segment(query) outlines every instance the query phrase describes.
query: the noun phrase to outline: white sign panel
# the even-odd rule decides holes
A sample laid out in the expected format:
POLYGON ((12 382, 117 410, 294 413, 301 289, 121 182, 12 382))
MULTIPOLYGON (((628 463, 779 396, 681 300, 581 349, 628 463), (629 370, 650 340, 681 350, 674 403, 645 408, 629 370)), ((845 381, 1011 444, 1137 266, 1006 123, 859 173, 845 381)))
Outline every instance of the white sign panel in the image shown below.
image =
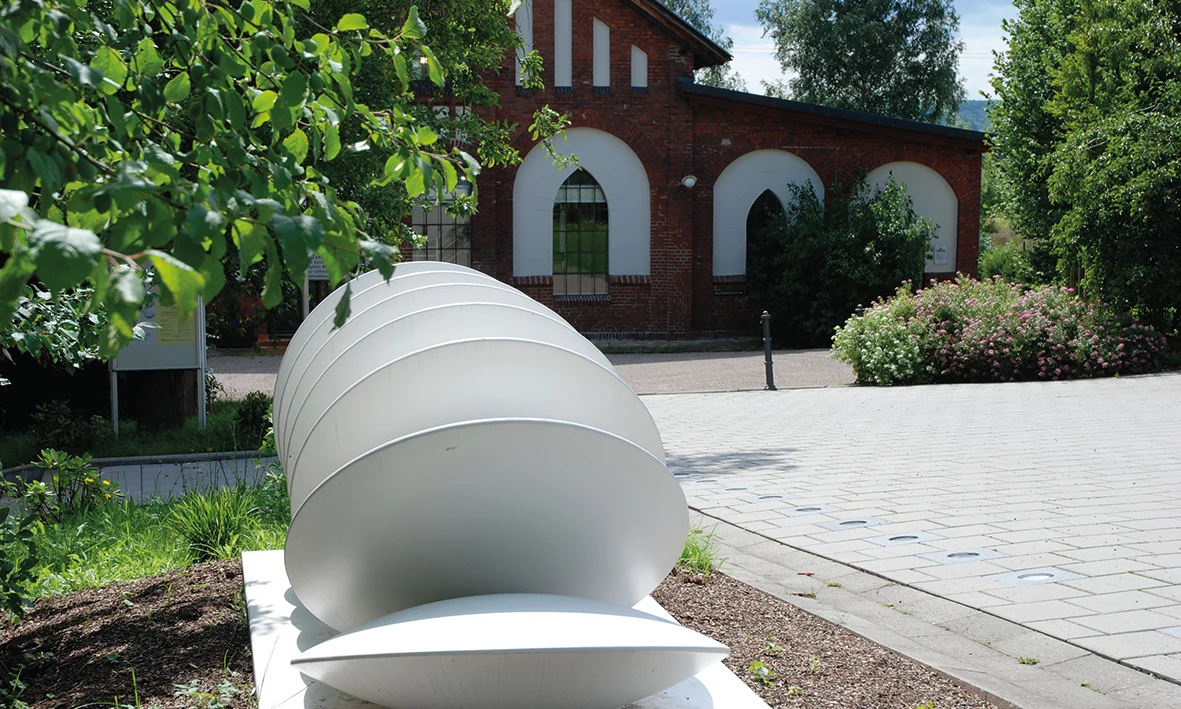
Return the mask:
POLYGON ((140 321, 145 325, 145 340, 135 340, 114 359, 111 366, 114 371, 128 371, 178 369, 204 369, 204 331, 205 321, 203 304, 199 303, 195 313, 182 318, 177 306, 165 306, 157 302, 141 311, 140 321))
POLYGON ((314 254, 312 257, 306 272, 307 279, 310 281, 328 281, 330 280, 327 268, 322 258, 319 254, 314 254))

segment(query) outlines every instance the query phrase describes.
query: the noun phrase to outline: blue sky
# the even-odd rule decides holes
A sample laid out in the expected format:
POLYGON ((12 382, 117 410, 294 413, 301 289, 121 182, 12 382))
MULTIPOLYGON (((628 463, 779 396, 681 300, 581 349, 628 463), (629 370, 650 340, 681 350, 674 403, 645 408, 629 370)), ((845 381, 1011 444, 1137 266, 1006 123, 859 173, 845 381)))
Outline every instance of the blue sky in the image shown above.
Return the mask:
MULTIPOLYGON (((960 30, 965 46, 960 65, 960 73, 964 77, 969 99, 980 99, 979 92, 988 88, 988 76, 992 67, 992 50, 1004 50, 1003 34, 1000 27, 1003 18, 1016 16, 1011 0, 955 0, 955 5, 960 16, 960 30)), ((735 41, 733 65, 746 81, 749 91, 761 93, 760 80, 771 80, 783 77, 773 53, 773 43, 762 35, 763 30, 753 15, 759 0, 713 0, 716 21, 724 25, 729 35, 735 41)))

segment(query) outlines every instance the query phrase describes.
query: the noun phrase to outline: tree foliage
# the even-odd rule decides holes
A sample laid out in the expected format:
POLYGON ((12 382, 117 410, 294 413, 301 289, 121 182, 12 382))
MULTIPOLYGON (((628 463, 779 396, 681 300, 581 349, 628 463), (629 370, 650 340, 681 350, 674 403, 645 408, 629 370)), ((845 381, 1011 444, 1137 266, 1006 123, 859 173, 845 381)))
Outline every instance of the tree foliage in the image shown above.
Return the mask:
POLYGON ((1059 278, 1080 285, 1084 292, 1145 317, 1166 333, 1176 333, 1181 322, 1181 98, 1181 6, 1167 0, 1021 0, 1019 19, 1009 25, 1011 52, 998 57, 995 86, 1002 101, 994 116, 997 146, 1008 199, 1023 235, 1048 241, 1058 261, 1059 278))
MULTIPOLYGON (((733 39, 726 35, 724 27, 714 24, 714 9, 710 0, 663 0, 664 5, 724 49, 730 51, 734 44, 733 39)), ((746 91, 746 84, 743 78, 728 64, 701 69, 697 73, 695 79, 698 83, 719 88, 741 91, 746 91)))
POLYGON ((959 20, 950 0, 761 0, 755 15, 776 44, 776 56, 785 73, 793 76, 784 84, 767 85, 768 93, 806 102, 934 123, 953 119, 966 94, 956 70, 963 43, 957 39, 959 20))
MULTIPOLYGON (((107 313, 98 353, 109 358, 131 339, 145 295, 143 272, 154 270, 163 302, 191 312, 199 298, 212 299, 226 283, 221 260, 234 248, 244 268, 265 264, 264 305, 279 303, 284 271, 298 283, 314 253, 322 257, 335 284, 365 263, 389 275, 399 254, 391 240, 374 238, 364 208, 328 178, 331 163, 379 153, 383 158, 374 171, 353 170, 351 192, 370 185, 395 190, 404 201, 437 197, 455 190, 461 178, 474 184, 480 163, 433 122, 437 113, 417 100, 414 91, 420 84, 480 91, 476 71, 494 63, 503 38, 494 32, 468 43, 472 25, 440 22, 451 71, 426 43, 427 25, 416 6, 397 2, 373 23, 355 7, 310 6, 308 0, 129 0, 66 2, 11 3, 0 9, 0 327, 8 329, 27 281, 37 279, 56 296, 85 283, 94 289, 90 307, 107 313), (471 47, 470 63, 458 60, 471 47)), ((515 152, 492 139, 479 152, 486 163, 511 161, 515 152)), ((543 110, 533 132, 541 138, 557 128, 557 115, 543 110)), ((486 13, 508 11, 510 2, 485 3, 486 13)), ((452 123, 479 129, 478 116, 467 116, 452 123)), ((337 318, 347 317, 347 296, 337 318)))
POLYGON ((915 213, 903 185, 892 178, 883 189, 872 189, 865 180, 849 185, 831 184, 822 203, 811 185, 789 184, 791 198, 783 213, 749 235, 747 266, 749 288, 762 296, 776 323, 774 330, 777 338, 793 347, 828 346, 835 327, 848 319, 858 305, 866 305, 893 292, 902 282, 921 278, 936 226, 915 213))

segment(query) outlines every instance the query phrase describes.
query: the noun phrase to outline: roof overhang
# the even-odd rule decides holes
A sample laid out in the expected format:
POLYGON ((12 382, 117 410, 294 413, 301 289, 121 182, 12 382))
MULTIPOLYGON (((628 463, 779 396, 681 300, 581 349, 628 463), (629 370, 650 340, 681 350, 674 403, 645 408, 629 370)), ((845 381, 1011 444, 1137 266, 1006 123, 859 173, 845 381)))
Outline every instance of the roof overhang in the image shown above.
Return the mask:
POLYGON ((694 68, 697 69, 724 64, 732 60, 732 55, 700 31, 688 23, 656 0, 624 0, 625 4, 631 7, 654 23, 667 34, 684 44, 692 53, 695 59, 694 68))
POLYGON ((772 111, 789 111, 821 118, 834 119, 912 133, 920 133, 947 140, 974 144, 982 151, 987 151, 987 133, 843 109, 706 86, 694 82, 687 78, 680 78, 677 87, 684 94, 705 99, 712 102, 737 102, 753 108, 772 111))

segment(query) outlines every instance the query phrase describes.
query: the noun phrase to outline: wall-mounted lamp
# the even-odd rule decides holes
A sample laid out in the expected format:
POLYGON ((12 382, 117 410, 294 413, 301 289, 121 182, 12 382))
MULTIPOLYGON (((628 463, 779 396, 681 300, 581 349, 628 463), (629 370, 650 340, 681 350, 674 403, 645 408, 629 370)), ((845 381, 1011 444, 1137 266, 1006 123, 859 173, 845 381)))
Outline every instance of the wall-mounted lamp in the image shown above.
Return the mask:
POLYGON ((691 189, 697 184, 698 178, 693 175, 687 175, 681 179, 681 184, 684 189, 691 189))

